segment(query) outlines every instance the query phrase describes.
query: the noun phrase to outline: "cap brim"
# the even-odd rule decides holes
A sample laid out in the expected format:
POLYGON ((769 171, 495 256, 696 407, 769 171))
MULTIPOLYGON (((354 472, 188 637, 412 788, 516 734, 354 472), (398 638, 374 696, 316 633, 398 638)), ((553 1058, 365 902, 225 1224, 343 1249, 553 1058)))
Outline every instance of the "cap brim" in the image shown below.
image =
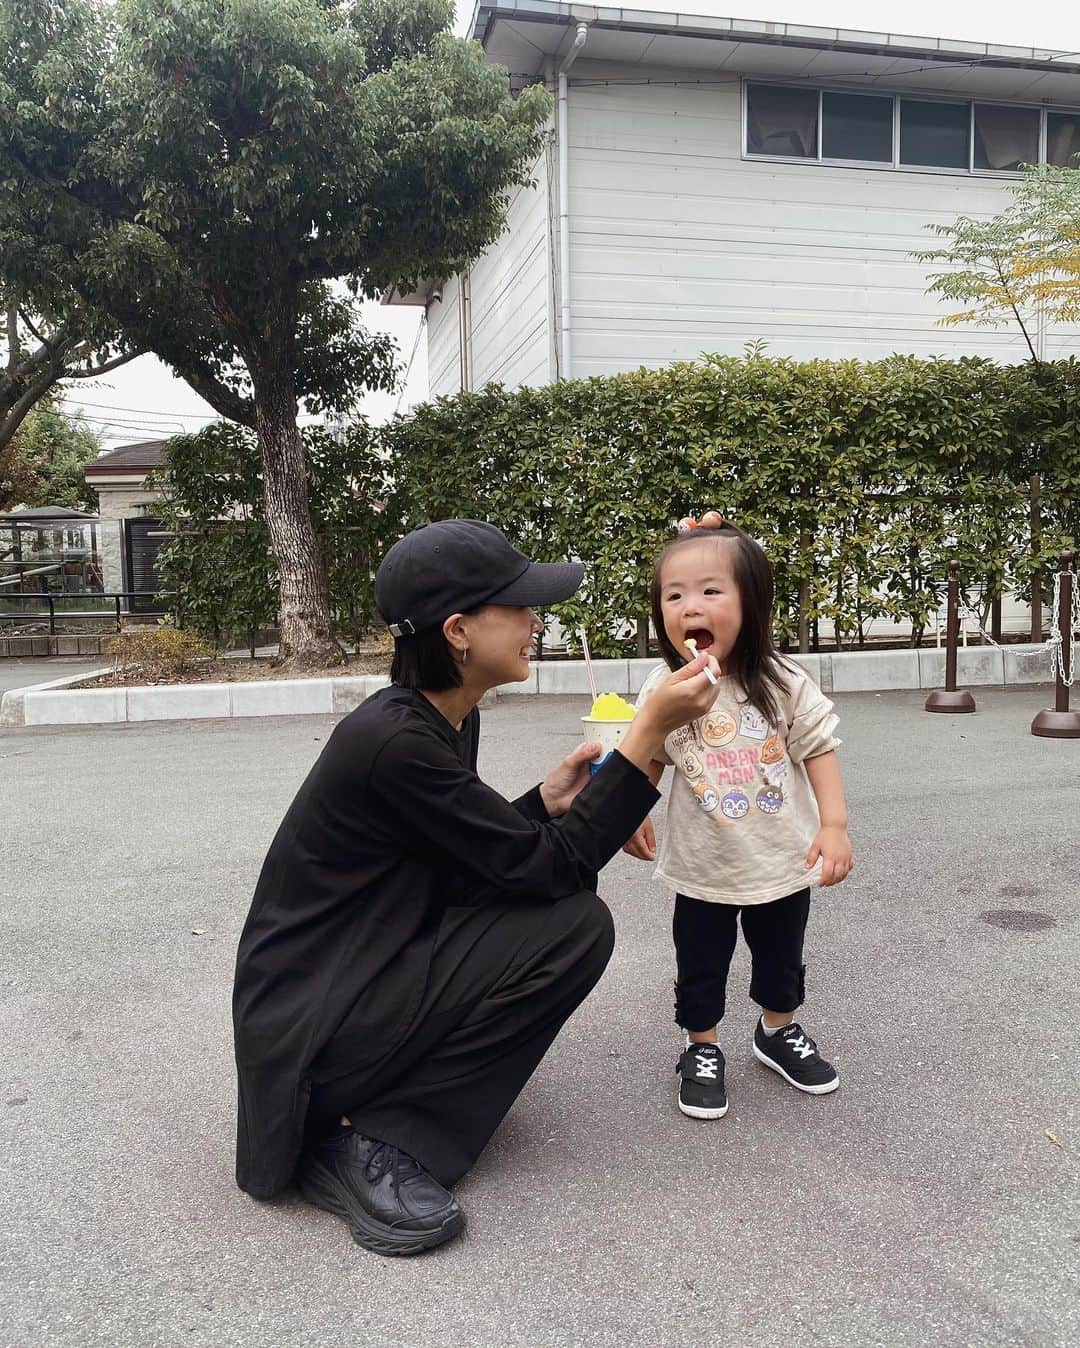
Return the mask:
POLYGON ((543 607, 570 598, 580 586, 584 575, 584 566, 581 562, 563 563, 540 563, 532 562, 523 574, 485 601, 490 604, 509 606, 543 607))

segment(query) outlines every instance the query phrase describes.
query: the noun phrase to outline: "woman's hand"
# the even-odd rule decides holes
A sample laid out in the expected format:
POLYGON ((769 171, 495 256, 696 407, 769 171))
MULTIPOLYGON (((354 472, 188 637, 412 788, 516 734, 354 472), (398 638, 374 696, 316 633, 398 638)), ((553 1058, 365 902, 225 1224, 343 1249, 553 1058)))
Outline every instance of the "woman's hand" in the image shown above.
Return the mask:
POLYGON ((842 882, 854 866, 853 852, 846 828, 839 826, 822 826, 815 836, 806 858, 806 869, 812 868, 820 857, 822 864, 820 884, 825 887, 842 882))
POLYGON ((699 652, 695 659, 663 680, 640 709, 616 750, 644 771, 648 771, 649 764, 661 754, 665 738, 673 730, 707 713, 715 702, 717 689, 704 672, 708 668, 716 677, 720 668, 713 656, 706 652, 699 652))
POLYGON ((656 856, 655 835, 651 820, 647 815, 642 823, 631 837, 624 845, 622 850, 631 856, 644 861, 654 861, 656 856))
POLYGON ((572 801, 589 780, 589 764, 600 756, 603 747, 599 741, 589 741, 578 746, 562 761, 552 768, 540 787, 541 797, 549 815, 555 817, 564 814, 570 807, 572 801))

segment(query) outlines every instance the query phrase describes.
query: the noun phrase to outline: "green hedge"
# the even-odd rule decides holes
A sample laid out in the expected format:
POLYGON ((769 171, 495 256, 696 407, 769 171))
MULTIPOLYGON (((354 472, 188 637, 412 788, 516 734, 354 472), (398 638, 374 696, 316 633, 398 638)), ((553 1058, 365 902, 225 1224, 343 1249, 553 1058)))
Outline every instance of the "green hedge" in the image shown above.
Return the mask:
POLYGON ((900 357, 878 362, 797 362, 751 354, 511 392, 497 386, 427 404, 382 431, 405 514, 411 521, 465 514, 490 519, 541 560, 575 555, 588 564, 586 584, 558 613, 571 630, 584 623, 599 653, 627 650, 626 623, 646 613, 651 560, 680 516, 716 506, 763 542, 778 572, 778 635, 795 643, 801 585, 810 619, 829 618, 852 640, 878 616, 922 626, 933 611, 947 559, 957 558, 967 581, 1026 592, 1031 573, 1027 486, 1031 473, 1042 474, 1044 556, 1077 533, 1080 496, 1080 363, 1005 368, 983 360, 929 361, 900 357))
MULTIPOLYGON (((1043 479, 1039 545, 1044 560, 1080 534, 1080 362, 1005 367, 981 360, 790 361, 751 354, 511 392, 493 384, 476 393, 436 400, 380 429, 358 424, 344 442, 306 430, 313 515, 329 569, 333 607, 341 629, 360 628, 373 612, 371 574, 384 549, 412 523, 461 515, 489 519, 540 561, 576 556, 588 564, 585 586, 556 612, 571 631, 584 624, 599 655, 632 650, 636 622, 646 613, 651 560, 680 516, 718 507, 763 542, 777 570, 779 636, 795 645, 801 597, 807 621, 831 618, 848 640, 857 640, 877 617, 913 622, 917 634, 936 606, 947 559, 959 559, 966 583, 1027 594, 1033 569, 1027 486, 1032 473, 1043 479)), ((171 443, 167 514, 180 534, 162 556, 170 587, 179 591, 186 622, 235 637, 270 620, 276 603, 276 578, 266 542, 257 454, 248 433, 222 426, 171 443)))

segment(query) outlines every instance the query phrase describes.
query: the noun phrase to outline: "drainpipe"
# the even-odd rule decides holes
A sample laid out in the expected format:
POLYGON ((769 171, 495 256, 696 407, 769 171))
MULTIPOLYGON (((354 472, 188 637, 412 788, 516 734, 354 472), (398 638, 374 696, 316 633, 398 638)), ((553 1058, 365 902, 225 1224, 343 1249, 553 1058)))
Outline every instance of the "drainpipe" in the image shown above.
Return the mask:
POLYGON ((588 26, 583 22, 578 24, 575 39, 558 72, 558 175, 559 211, 560 303, 559 334, 560 377, 564 380, 572 378, 571 322, 570 309, 570 254, 568 194, 569 187, 568 83, 567 72, 578 56, 588 37, 588 26))
POLYGON ((470 392, 472 385, 472 362, 471 279, 469 271, 463 271, 459 276, 458 306, 460 387, 462 392, 470 392))

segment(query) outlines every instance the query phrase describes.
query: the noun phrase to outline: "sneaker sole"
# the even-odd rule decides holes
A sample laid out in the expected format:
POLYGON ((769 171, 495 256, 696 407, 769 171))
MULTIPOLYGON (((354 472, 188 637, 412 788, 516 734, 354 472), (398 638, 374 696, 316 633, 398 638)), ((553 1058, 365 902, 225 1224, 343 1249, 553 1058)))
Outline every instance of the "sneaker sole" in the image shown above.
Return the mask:
POLYGON ((439 1228, 420 1233, 404 1232, 380 1222, 365 1213, 349 1210, 338 1198, 335 1185, 328 1181, 328 1177, 309 1171, 298 1182, 297 1186, 300 1193, 307 1201, 344 1221, 356 1243, 371 1251, 385 1256, 400 1257, 418 1254, 449 1241, 465 1228, 465 1214, 459 1209, 449 1213, 439 1228))
POLYGON ((678 1107, 683 1114, 689 1117, 701 1120, 714 1120, 723 1117, 728 1111, 729 1105, 725 1104, 721 1109, 710 1109, 685 1104, 678 1098, 678 1107))
POLYGON ((817 1084, 807 1084, 801 1083, 794 1079, 778 1064, 759 1049, 758 1045, 753 1043, 753 1051, 758 1060, 766 1066, 777 1073, 791 1086, 802 1092, 817 1095, 828 1094, 838 1089, 840 1083, 838 1075, 828 1082, 817 1084))

